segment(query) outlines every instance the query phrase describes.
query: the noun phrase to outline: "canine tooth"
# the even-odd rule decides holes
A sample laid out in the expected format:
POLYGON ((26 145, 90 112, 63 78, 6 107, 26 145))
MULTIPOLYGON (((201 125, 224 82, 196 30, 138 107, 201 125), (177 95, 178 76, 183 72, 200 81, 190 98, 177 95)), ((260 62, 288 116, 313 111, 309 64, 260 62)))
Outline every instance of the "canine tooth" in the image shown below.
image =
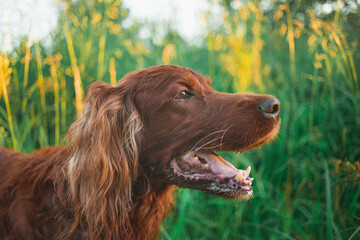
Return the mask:
POLYGON ((238 174, 236 175, 235 179, 239 180, 240 182, 243 178, 243 174, 241 170, 240 170, 238 174))
POLYGON ((246 171, 249 177, 251 170, 251 166, 249 166, 246 170, 246 171))
POLYGON ((199 179, 199 177, 195 177, 195 180, 198 181, 199 179))
POLYGON ((209 164, 206 164, 204 165, 206 169, 209 169, 209 164))
POLYGON ((194 162, 198 162, 196 163, 200 162, 198 157, 197 156, 194 158, 194 162))

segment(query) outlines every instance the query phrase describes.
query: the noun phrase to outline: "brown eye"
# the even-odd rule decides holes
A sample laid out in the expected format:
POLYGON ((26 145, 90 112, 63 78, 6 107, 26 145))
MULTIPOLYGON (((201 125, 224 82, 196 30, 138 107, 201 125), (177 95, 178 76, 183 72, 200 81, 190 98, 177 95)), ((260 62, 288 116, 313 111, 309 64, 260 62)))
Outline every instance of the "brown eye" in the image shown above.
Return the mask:
POLYGON ((184 90, 180 92, 176 95, 175 99, 188 99, 192 94, 189 92, 184 90))

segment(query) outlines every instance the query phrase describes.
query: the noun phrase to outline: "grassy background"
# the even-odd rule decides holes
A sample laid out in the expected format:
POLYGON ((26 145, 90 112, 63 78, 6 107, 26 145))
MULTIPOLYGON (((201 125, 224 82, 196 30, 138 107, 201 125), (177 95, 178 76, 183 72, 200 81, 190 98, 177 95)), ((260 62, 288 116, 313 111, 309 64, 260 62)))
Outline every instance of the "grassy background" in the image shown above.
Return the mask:
POLYGON ((252 92, 272 94, 278 97, 282 103, 281 115, 282 125, 279 136, 271 145, 242 155, 224 154, 236 167, 252 166, 254 180, 254 198, 245 202, 230 201, 192 190, 179 190, 176 208, 162 225, 160 239, 360 239, 360 92, 358 78, 359 71, 360 7, 355 1, 345 1, 326 14, 319 10, 324 1, 268 1, 270 6, 262 7, 262 1, 247 1, 241 4, 228 0, 212 3, 210 8, 221 7, 222 26, 215 22, 211 9, 200 16, 200 20, 208 33, 202 44, 195 46, 183 40, 177 32, 170 28, 160 43, 138 37, 138 30, 145 24, 155 35, 156 27, 150 23, 135 23, 126 29, 122 23, 128 16, 128 10, 123 7, 120 0, 79 0, 74 2, 62 0, 59 25, 53 35, 51 48, 44 48, 41 42, 31 42, 25 37, 13 52, 0 54, 0 145, 26 152, 49 145, 59 145, 69 126, 81 111, 86 90, 92 82, 100 79, 112 85, 128 72, 153 65, 174 64, 189 67, 212 78, 214 89, 227 92, 252 92))

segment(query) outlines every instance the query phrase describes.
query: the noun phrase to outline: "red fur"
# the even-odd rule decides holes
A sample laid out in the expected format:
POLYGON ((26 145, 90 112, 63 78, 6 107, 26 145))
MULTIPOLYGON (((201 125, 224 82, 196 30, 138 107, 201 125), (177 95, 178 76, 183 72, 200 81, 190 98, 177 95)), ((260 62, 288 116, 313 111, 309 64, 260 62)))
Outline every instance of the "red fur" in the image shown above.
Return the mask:
POLYGON ((259 146, 273 138, 279 125, 279 119, 265 119, 257 110, 258 104, 268 96, 249 94, 227 94, 214 91, 210 86, 210 80, 189 69, 173 66, 158 66, 128 74, 115 86, 110 86, 100 82, 94 83, 88 93, 84 113, 70 128, 68 135, 68 146, 60 147, 47 147, 28 155, 0 148, 0 239, 154 239, 157 235, 161 223, 173 206, 173 193, 176 185, 207 191, 200 183, 183 181, 175 177, 169 168, 169 162, 175 155, 188 151, 206 136, 218 130, 227 129, 220 140, 208 143, 207 147, 213 150, 244 152, 259 146), (184 90, 191 92, 192 96, 189 100, 181 98, 184 90))

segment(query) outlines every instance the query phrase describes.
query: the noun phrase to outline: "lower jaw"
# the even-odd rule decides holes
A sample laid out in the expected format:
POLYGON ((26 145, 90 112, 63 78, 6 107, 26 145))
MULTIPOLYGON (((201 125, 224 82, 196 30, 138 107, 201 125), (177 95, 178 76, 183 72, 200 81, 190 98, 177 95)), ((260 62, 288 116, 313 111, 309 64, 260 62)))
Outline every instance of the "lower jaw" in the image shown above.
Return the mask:
POLYGON ((219 186, 214 182, 207 184, 203 187, 194 186, 189 184, 176 184, 177 187, 182 188, 192 189, 200 191, 220 197, 227 199, 238 200, 247 200, 252 198, 253 196, 253 189, 248 190, 243 190, 235 189, 228 187, 221 187, 219 186))
POLYGON ((240 200, 244 199, 245 200, 252 198, 253 194, 253 190, 251 187, 249 190, 245 190, 241 189, 242 190, 236 189, 232 189, 228 187, 221 187, 216 184, 212 183, 210 187, 209 186, 207 192, 212 193, 210 194, 215 194, 221 197, 232 199, 236 199, 240 200))

